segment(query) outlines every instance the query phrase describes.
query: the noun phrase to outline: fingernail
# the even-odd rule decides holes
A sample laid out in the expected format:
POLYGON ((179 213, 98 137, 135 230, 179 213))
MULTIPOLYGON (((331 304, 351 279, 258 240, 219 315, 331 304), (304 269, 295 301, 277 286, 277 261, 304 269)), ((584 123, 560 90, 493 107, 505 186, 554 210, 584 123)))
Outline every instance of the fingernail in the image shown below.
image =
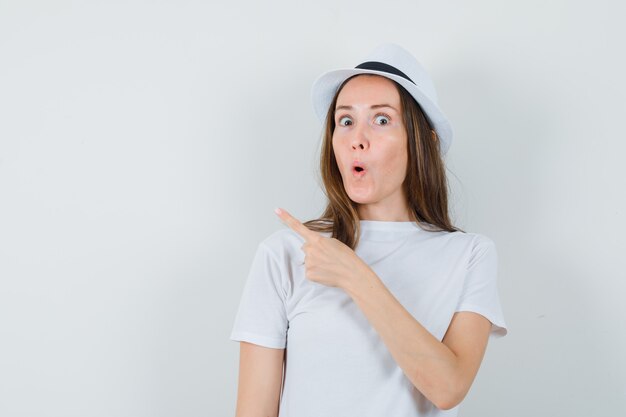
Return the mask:
POLYGON ((279 208, 275 208, 274 210, 276 214, 280 215, 281 213, 282 215, 282 210, 279 208))

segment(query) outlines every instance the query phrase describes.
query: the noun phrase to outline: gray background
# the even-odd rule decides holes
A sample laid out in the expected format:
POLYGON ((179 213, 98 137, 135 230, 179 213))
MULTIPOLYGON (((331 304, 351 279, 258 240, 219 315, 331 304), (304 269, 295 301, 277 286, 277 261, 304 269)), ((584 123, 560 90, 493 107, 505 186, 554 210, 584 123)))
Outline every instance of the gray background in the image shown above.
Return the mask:
POLYGON ((498 244, 499 284, 509 335, 490 344, 483 366, 461 410, 460 416, 556 416, 623 415, 626 410, 626 307, 620 301, 626 290, 623 262, 626 236, 623 220, 625 203, 624 130, 625 111, 624 3, 616 1, 353 1, 281 2, 135 1, 129 2, 1 1, 0 6, 0 416, 225 416, 234 414, 239 346, 228 338, 252 257, 260 240, 283 226, 271 210, 280 205, 304 221, 320 214, 323 204, 316 168, 320 129, 309 101, 309 86, 323 70, 354 65, 380 41, 398 42, 414 53, 434 77, 442 107, 454 125, 456 137, 447 159, 455 223, 466 230, 487 235, 498 244))

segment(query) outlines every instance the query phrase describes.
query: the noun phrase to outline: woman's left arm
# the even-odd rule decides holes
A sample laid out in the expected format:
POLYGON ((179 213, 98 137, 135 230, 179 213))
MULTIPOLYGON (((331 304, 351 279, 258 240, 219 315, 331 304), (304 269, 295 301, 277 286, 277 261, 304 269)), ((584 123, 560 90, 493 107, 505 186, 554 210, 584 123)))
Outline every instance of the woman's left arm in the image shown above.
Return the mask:
POLYGON ((305 255, 306 279, 325 285, 341 288, 349 294, 378 333, 396 362, 417 389, 440 409, 449 409, 459 404, 468 392, 478 370, 485 351, 491 326, 491 322, 481 315, 470 312, 456 312, 441 343, 412 316, 393 295, 371 268, 346 245, 334 238, 329 238, 309 229, 287 212, 279 209, 277 213, 282 220, 305 240, 301 248, 305 255))
POLYGON ((442 342, 437 339, 416 320, 401 304, 387 288, 377 275, 369 267, 354 279, 344 281, 342 287, 352 298, 362 311, 372 326, 380 336, 396 362, 416 388, 440 409, 450 409, 459 404, 466 395, 477 373, 485 352, 491 325, 490 321, 481 315, 471 312, 456 312, 442 342))

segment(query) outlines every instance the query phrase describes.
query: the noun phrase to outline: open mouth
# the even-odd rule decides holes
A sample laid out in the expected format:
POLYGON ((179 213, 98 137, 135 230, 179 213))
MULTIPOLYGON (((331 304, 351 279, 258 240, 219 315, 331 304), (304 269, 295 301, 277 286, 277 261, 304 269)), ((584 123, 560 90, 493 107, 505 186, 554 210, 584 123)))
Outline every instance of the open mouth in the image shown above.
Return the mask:
POLYGON ((364 176, 366 173, 366 169, 360 166, 354 166, 352 170, 354 176, 359 178, 364 176))
POLYGON ((353 175, 357 177, 361 177, 365 175, 366 174, 366 170, 364 166, 363 162, 362 162, 358 160, 354 160, 352 164, 352 171, 353 175))

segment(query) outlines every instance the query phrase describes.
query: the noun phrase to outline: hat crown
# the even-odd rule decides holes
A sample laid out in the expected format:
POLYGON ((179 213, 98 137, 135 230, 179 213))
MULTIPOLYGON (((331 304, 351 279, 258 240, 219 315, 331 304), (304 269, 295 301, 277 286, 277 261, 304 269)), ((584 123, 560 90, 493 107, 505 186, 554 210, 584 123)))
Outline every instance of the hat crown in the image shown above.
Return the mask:
POLYGON ((426 71, 423 67, 412 54, 397 44, 389 43, 384 43, 375 48, 365 59, 363 62, 367 62, 372 61, 377 62, 381 62, 394 67, 407 75, 416 86, 418 86, 436 105, 438 101, 437 95, 434 84, 426 71))

